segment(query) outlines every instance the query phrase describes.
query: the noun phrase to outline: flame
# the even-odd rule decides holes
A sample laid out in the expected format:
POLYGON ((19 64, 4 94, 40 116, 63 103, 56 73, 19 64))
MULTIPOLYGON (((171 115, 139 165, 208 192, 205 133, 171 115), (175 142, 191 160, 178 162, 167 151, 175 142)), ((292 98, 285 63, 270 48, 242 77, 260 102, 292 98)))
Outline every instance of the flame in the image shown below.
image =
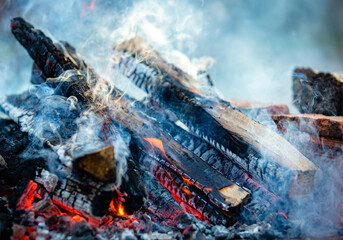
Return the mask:
POLYGON ((186 194, 191 195, 192 195, 192 192, 189 190, 183 187, 182 189, 186 194))
POLYGON ((121 201, 115 201, 113 198, 112 201, 110 203, 110 210, 111 208, 113 212, 116 216, 121 217, 126 217, 128 216, 125 211, 125 209, 121 201))
POLYGON ((163 146, 163 142, 159 139, 153 138, 145 138, 143 139, 147 141, 151 144, 153 152, 155 149, 155 147, 160 150, 164 157, 168 160, 169 160, 167 156, 163 146))
POLYGON ((277 213, 283 216, 287 219, 288 219, 288 217, 284 211, 283 210, 279 210, 277 213))
POLYGON ((124 207, 121 205, 119 205, 118 210, 118 215, 120 216, 124 216, 125 214, 124 207))

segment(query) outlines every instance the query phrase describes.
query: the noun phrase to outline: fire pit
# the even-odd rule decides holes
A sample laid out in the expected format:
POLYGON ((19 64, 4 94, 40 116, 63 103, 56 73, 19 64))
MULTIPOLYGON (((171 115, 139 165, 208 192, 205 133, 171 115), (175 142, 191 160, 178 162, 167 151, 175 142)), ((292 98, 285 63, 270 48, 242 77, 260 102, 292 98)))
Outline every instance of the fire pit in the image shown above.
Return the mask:
MULTIPOLYGON (((342 149, 342 120, 338 117, 327 117, 323 115, 290 115, 286 105, 268 105, 224 100, 215 92, 209 74, 201 70, 196 78, 165 60, 145 39, 135 37, 114 45, 112 67, 127 81, 131 81, 148 94, 142 101, 126 94, 98 74, 68 42, 56 42, 18 16, 11 21, 12 33, 34 61, 31 78, 32 87, 20 94, 9 95, 1 102, 0 137, 0 169, 1 173, 0 230, 1 238, 20 239, 169 239, 302 238, 317 236, 310 231, 315 228, 322 229, 323 237, 342 235, 342 182, 339 177, 342 169, 341 155, 342 149)), ((294 75, 295 87, 305 81, 297 68, 294 75)), ((297 91, 297 100, 303 94, 297 91)), ((300 105, 307 105, 305 100, 300 105)))

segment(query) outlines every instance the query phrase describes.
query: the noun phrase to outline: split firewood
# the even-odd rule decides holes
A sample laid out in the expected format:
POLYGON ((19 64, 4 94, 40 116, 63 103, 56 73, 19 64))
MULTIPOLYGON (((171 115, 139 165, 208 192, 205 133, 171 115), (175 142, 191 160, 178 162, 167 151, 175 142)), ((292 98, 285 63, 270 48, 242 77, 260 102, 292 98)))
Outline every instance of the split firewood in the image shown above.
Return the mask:
POLYGON ((343 116, 343 74, 339 72, 333 73, 327 73, 317 72, 309 68, 296 68, 293 73, 293 97, 294 103, 297 107, 301 113, 312 113, 328 115, 336 115, 343 116))
POLYGON ((277 114, 272 116, 273 120, 278 125, 279 130, 284 131, 287 127, 287 126, 291 125, 300 131, 309 133, 310 134, 317 135, 321 137, 330 138, 338 140, 343 140, 343 117, 335 116, 326 116, 319 114, 299 114, 295 115, 285 114, 277 114))
POLYGON ((213 146, 263 182, 274 191, 280 194, 285 192, 284 186, 286 182, 286 191, 291 198, 309 192, 313 187, 315 175, 318 169, 314 164, 305 157, 283 138, 266 127, 249 118, 245 115, 231 107, 228 103, 220 99, 216 96, 208 97, 198 88, 195 80, 178 68, 165 62, 152 48, 147 42, 140 38, 135 38, 115 46, 116 54, 115 61, 120 71, 145 91, 162 106, 174 112, 178 117, 190 130, 213 146))
MULTIPOLYGON (((272 115, 273 120, 277 125, 278 130, 303 153, 310 158, 315 160, 320 159, 315 157, 326 156, 326 159, 333 159, 342 154, 343 146, 343 117, 335 116, 326 116, 319 114, 300 114, 294 115, 284 114, 272 115)), ((324 164, 321 162, 316 163, 319 165, 324 164)))
POLYGON ((115 164, 114 149, 113 145, 110 145, 103 148, 80 157, 74 160, 74 166, 79 169, 89 174, 93 177, 103 182, 114 182, 116 178, 115 164))

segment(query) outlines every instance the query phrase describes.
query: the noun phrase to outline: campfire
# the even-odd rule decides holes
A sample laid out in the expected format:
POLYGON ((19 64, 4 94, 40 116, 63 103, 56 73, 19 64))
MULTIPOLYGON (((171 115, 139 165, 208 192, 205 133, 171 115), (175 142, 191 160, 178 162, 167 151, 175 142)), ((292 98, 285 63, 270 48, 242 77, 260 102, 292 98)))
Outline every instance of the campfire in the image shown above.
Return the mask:
POLYGON ((0 105, 3 116, 1 120, 0 169, 1 173, 0 224, 0 238, 21 239, 161 239, 304 238, 313 235, 307 230, 314 226, 323 230, 324 237, 341 236, 343 227, 342 210, 342 181, 338 180, 342 169, 341 155, 342 151, 343 122, 341 117, 320 115, 332 113, 333 109, 340 111, 341 81, 337 75, 317 73, 309 69, 296 69, 294 73, 294 96, 296 104, 304 114, 290 115, 287 105, 271 105, 222 99, 215 91, 209 73, 200 70, 197 79, 167 61, 145 39, 134 37, 113 46, 113 68, 149 95, 141 101, 126 94, 98 74, 68 42, 55 42, 22 18, 14 18, 11 23, 12 33, 34 61, 31 78, 32 87, 20 94, 6 96, 0 105), (336 94, 326 102, 318 98, 316 104, 309 103, 311 88, 318 92, 323 91, 322 98, 327 100, 323 86, 336 94), (326 195, 335 194, 335 198, 325 201, 326 195))

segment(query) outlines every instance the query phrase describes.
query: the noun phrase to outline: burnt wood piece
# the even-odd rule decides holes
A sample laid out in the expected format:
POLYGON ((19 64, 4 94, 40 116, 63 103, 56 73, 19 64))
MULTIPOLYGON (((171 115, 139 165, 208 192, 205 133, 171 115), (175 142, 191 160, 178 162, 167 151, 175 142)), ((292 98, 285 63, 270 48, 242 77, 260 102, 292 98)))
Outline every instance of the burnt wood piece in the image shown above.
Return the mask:
POLYGON ((89 153, 83 156, 76 158, 73 162, 74 167, 81 170, 95 178, 103 182, 114 182, 116 179, 116 173, 115 168, 116 170, 115 162, 114 149, 113 145, 110 145, 97 150, 97 151, 89 153))
POLYGON ((338 159, 343 151, 343 117, 337 116, 326 116, 319 114, 304 114, 290 115, 281 114, 277 115, 273 115, 272 117, 276 124, 280 133, 304 154, 314 161, 318 166, 322 166, 327 162, 326 160, 337 162, 337 166, 340 167, 338 159))
POLYGON ((309 133, 310 134, 317 135, 320 137, 330 138, 338 140, 343 140, 343 117, 337 116, 326 116, 319 114, 278 114, 271 117, 277 125, 279 130, 282 131, 286 130, 288 126, 289 127, 294 128, 300 131, 309 133))
POLYGON ((313 70, 309 68, 296 68, 293 73, 293 100, 295 105, 301 113, 311 113, 329 115, 336 115, 343 116, 343 74, 339 72, 333 73, 328 73, 318 72, 313 70))
POLYGON ((36 76, 33 81, 40 82, 49 78, 56 78, 60 77, 60 79, 48 81, 48 84, 55 87, 56 94, 68 96, 76 96, 82 99, 91 96, 86 96, 83 94, 89 92, 89 87, 87 81, 81 81, 84 77, 75 64, 70 58, 65 56, 54 44, 50 38, 45 35, 42 31, 36 29, 22 18, 18 17, 11 20, 11 26, 12 32, 21 45, 26 49, 36 65, 33 71, 36 76), (68 78, 69 83, 67 84, 63 79, 62 74, 71 69, 70 75, 74 76, 68 78), (70 85, 73 85, 69 82, 78 83, 79 87, 77 92, 71 90, 70 85), (41 74, 37 70, 39 67, 41 74))
MULTIPOLYGON (((139 169, 138 172, 141 177, 142 182, 146 183, 145 186, 147 193, 147 200, 144 204, 144 208, 159 217, 161 220, 166 221, 171 224, 175 224, 175 219, 183 212, 181 207, 177 201, 173 197, 169 191, 160 183, 154 175, 144 169, 139 169)), ((151 162, 154 162, 154 159, 150 159, 151 162)))
POLYGON ((225 214, 218 210, 216 206, 210 203, 205 194, 199 192, 195 189, 185 183, 183 177, 179 175, 164 165, 162 165, 154 160, 155 159, 147 155, 142 162, 164 187, 170 191, 179 203, 183 206, 183 210, 191 213, 201 219, 209 221, 215 224, 228 225, 226 226, 233 225, 236 220, 231 215, 225 214), (188 209, 185 206, 186 203, 192 209, 188 209))
POLYGON ((119 70, 133 81, 139 87, 143 88, 154 99, 165 108, 173 111, 190 130, 216 148, 243 168, 280 195, 285 194, 285 188, 289 197, 295 197, 313 189, 314 179, 318 168, 298 151, 292 145, 279 135, 231 107, 225 102, 215 97, 208 98, 200 91, 192 85, 195 81, 180 69, 165 62, 142 38, 135 38, 115 46, 115 62, 119 70))

